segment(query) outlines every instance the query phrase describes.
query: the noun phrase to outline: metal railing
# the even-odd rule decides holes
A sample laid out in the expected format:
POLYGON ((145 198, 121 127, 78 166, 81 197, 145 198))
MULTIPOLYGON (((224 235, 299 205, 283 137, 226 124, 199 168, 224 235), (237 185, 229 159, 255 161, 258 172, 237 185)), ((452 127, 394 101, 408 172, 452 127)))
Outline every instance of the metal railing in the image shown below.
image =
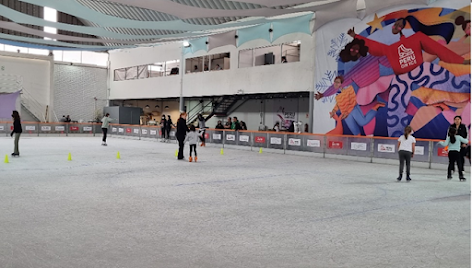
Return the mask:
MULTIPOLYGON (((373 159, 398 159, 397 150, 397 138, 314 134, 265 131, 240 131, 207 129, 205 135, 206 143, 213 144, 222 148, 226 146, 239 146, 249 148, 256 151, 266 149, 279 150, 284 153, 288 151, 293 151, 322 154, 323 158, 327 155, 341 155, 366 158, 373 162, 373 159)), ((101 123, 54 123, 22 122, 23 134, 37 136, 62 136, 66 137, 71 135, 94 136, 101 136, 101 123)), ((433 163, 442 164, 448 164, 447 150, 437 144, 438 140, 416 139, 416 147, 413 162, 429 163, 429 169, 433 163)), ((153 139, 158 140, 162 138, 161 128, 156 126, 111 124, 108 133, 112 137, 134 138, 138 140, 145 139, 153 139)), ((12 121, 2 121, 0 125, 0 135, 9 135, 12 128, 12 121)), ((175 141, 175 128, 170 131, 170 140, 175 141)))

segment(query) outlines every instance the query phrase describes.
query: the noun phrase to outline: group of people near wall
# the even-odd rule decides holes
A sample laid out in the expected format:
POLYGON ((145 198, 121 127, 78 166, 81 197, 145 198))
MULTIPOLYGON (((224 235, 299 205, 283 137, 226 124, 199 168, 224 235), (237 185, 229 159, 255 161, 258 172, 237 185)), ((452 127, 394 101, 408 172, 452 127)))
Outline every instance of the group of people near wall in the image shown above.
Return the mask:
MULTIPOLYGON (((454 116, 454 123, 450 125, 447 131, 447 136, 445 140, 437 143, 441 146, 447 147, 449 162, 447 172, 447 178, 448 180, 452 179, 452 175, 455 171, 455 166, 457 163, 459 180, 464 181, 466 180, 463 174, 465 158, 467 157, 470 164, 471 156, 471 147, 467 138, 468 135, 467 128, 462 122, 461 116, 454 116)), ((406 180, 411 182, 410 171, 410 162, 414 155, 416 140, 413 135, 413 128, 409 125, 404 128, 404 134, 398 138, 398 151, 400 164, 398 181, 401 181, 403 176, 404 164, 406 161, 406 180)))
POLYGON ((237 117, 232 117, 234 118, 228 117, 227 122, 226 120, 225 125, 223 125, 221 120, 218 120, 217 124, 215 128, 215 129, 219 129, 236 130, 247 130, 247 126, 245 122, 243 121, 239 121, 237 117))
POLYGON ((170 115, 167 116, 167 120, 165 115, 162 115, 160 123, 162 140, 160 141, 163 142, 169 142, 170 138, 170 132, 172 127, 176 127, 175 126, 173 123, 170 115))

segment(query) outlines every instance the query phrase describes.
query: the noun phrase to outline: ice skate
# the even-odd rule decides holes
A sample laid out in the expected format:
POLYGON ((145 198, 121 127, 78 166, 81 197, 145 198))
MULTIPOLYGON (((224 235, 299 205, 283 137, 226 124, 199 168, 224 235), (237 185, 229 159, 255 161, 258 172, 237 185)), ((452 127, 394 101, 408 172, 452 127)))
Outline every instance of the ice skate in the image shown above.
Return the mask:
POLYGON ((11 156, 15 157, 19 157, 19 153, 12 153, 11 156))
POLYGON ((197 162, 198 158, 199 157, 195 157, 195 162, 197 162))
POLYGON ((460 181, 466 181, 466 178, 464 177, 459 178, 460 181))
POLYGON ((411 181, 411 179, 409 175, 408 174, 406 180, 407 182, 411 181))
POLYGON ((402 175, 400 175, 397 179, 397 181, 401 181, 402 179, 402 175))
POLYGON ((189 160, 189 162, 192 162, 192 157, 190 155, 189 160))

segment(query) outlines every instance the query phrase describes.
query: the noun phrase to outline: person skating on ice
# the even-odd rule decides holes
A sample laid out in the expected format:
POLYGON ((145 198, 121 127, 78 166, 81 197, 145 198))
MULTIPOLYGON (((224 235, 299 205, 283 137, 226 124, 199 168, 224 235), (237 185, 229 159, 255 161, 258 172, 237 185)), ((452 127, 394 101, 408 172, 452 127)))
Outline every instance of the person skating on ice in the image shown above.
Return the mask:
POLYGON ((447 178, 448 180, 452 179, 452 171, 454 168, 455 163, 457 163, 459 174, 459 178, 461 182, 466 180, 461 169, 461 161, 462 161, 460 153, 461 143, 468 143, 468 140, 464 138, 457 134, 457 129, 453 127, 449 127, 448 136, 445 141, 438 142, 439 145, 444 146, 448 146, 448 154, 449 162, 447 174, 447 178))
POLYGON ((189 162, 192 162, 192 150, 195 154, 195 161, 196 163, 198 159, 197 157, 197 153, 196 149, 198 141, 199 135, 200 134, 196 132, 196 129, 194 125, 191 125, 186 137, 185 140, 189 142, 190 151, 189 162))
POLYGON ((106 139, 107 139, 107 135, 109 124, 112 121, 114 121, 114 119, 109 118, 110 113, 106 113, 106 115, 102 118, 101 123, 102 121, 102 129, 103 135, 102 144, 103 146, 107 146, 106 139))
POLYGON ((406 169, 407 181, 411 181, 410 174, 410 166, 411 158, 413 158, 415 150, 415 146, 416 140, 411 134, 412 130, 411 126, 406 126, 404 130, 404 134, 398 138, 398 151, 400 164, 399 169, 399 176, 396 180, 401 181, 404 167, 404 162, 406 162, 406 169))
POLYGON ((22 132, 21 120, 19 115, 18 111, 14 110, 12 113, 13 123, 13 129, 10 135, 12 138, 14 134, 15 135, 14 146, 14 152, 10 155, 15 156, 19 156, 19 139, 22 132))
POLYGON ((188 129, 186 123, 186 119, 187 115, 184 111, 180 114, 180 118, 179 118, 177 123, 176 138, 178 141, 179 147, 178 156, 178 160, 183 160, 184 158, 183 152, 184 146, 185 137, 186 137, 188 129))

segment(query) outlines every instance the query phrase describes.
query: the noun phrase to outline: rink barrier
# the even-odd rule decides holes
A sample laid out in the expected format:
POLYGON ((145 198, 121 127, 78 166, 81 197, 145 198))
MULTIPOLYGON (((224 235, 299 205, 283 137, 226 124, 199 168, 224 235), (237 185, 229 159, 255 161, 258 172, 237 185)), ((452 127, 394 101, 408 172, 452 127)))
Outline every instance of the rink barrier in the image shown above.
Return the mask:
MULTIPOLYGON (((374 159, 398 159, 397 148, 398 138, 336 135, 264 131, 242 131, 207 129, 205 134, 207 143, 214 144, 223 148, 227 145, 248 147, 257 151, 262 148, 284 151, 293 151, 319 153, 326 157, 326 154, 368 158, 372 163, 374 159)), ((102 136, 101 123, 52 123, 22 122, 23 134, 35 136, 69 136, 77 134, 83 136, 102 136)), ((145 139, 162 140, 162 132, 160 126, 129 125, 111 124, 108 131, 109 136, 132 138, 140 140, 145 139)), ((432 163, 443 164, 448 164, 447 150, 437 145, 438 140, 416 139, 415 155, 412 161, 417 162, 429 163, 430 168, 432 163)), ((8 136, 11 132, 13 126, 11 121, 0 121, 0 135, 8 136)), ((175 141, 175 127, 170 131, 170 140, 175 141)))

